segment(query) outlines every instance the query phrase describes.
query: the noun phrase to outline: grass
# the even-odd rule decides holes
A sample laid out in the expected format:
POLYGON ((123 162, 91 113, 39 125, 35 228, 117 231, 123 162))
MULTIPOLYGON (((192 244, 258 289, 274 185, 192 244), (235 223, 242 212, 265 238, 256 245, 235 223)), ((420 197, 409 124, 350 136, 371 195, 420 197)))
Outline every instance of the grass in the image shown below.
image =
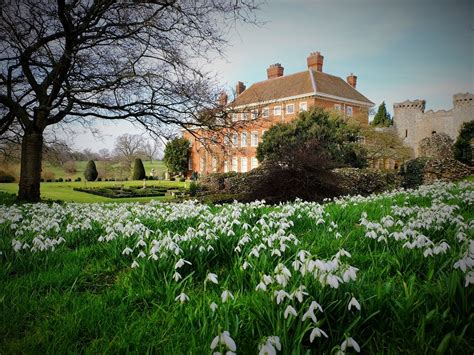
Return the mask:
MULTIPOLYGON (((210 345, 214 337, 226 329, 237 343, 237 353, 258 353, 258 346, 270 335, 280 336, 283 353, 335 353, 347 337, 355 338, 364 353, 460 354, 473 352, 474 285, 464 286, 465 274, 452 265, 466 253, 466 246, 474 237, 472 229, 474 185, 442 185, 412 193, 389 194, 371 198, 320 205, 299 203, 271 207, 257 204, 212 206, 194 204, 106 205, 102 204, 28 205, 0 209, 0 281, 2 285, 0 289, 0 353, 123 353, 202 354, 211 352, 210 345), (423 249, 402 247, 404 242, 390 238, 385 242, 365 237, 367 229, 361 221, 363 212, 372 223, 380 223, 388 215, 408 226, 411 222, 435 243, 449 242, 448 252, 431 257, 423 257, 423 249), (303 249, 320 261, 330 260, 342 248, 353 256, 340 258, 342 265, 358 267, 357 279, 334 288, 322 284, 309 273, 303 275, 291 266, 303 249), (36 228, 46 238, 64 237, 66 242, 46 251, 12 251, 12 238, 33 244, 36 228), (268 292, 254 290, 264 274, 276 277, 275 266, 284 264, 292 272, 287 285, 267 284, 268 292), (282 289, 291 294, 301 285, 306 286, 303 302, 286 299, 280 304, 276 304, 273 292, 282 289), (318 324, 300 320, 312 301, 317 301, 325 312, 315 312, 318 324), (324 330, 329 338, 317 338, 311 343, 308 336, 315 326, 324 330), (284 318, 284 311, 289 304, 297 310, 299 316, 284 318), (361 311, 346 308, 352 296, 361 303, 361 311), (221 297, 223 290, 230 290, 236 299, 223 303, 221 297), (219 284, 204 281, 210 271, 218 276, 219 284), (397 215, 395 206, 414 208, 405 215, 397 215), (189 302, 180 303, 174 299, 182 292, 189 296, 189 302), (159 246, 158 260, 149 259, 153 246, 159 246), (280 256, 271 253, 283 243, 287 246, 280 256), (177 267, 176 262, 181 258, 192 263, 177 267), (14 220, 21 215, 24 220, 15 222, 16 236, 11 228, 14 220), (467 242, 459 242, 459 234, 463 229, 467 242), (178 281, 172 279, 177 270, 183 278, 178 281), (209 306, 213 301, 219 306, 214 313, 209 306), (134 249, 131 255, 122 254, 127 247, 134 249), (252 266, 245 270, 241 267, 247 260, 252 266), (260 250, 258 257, 250 255, 255 248, 260 250), (138 251, 145 251, 147 258, 139 258, 138 251), (135 230, 124 228, 129 221, 135 230), (459 206, 448 213, 449 206, 459 206), (434 221, 422 226, 432 216, 434 221), (135 260, 140 267, 130 267, 135 260), (175 254, 175 245, 182 251, 175 254), (136 245, 142 239, 145 246, 136 245), (248 233, 249 240, 242 243, 248 233)), ((386 227, 394 231, 402 227, 386 227)))
MULTIPOLYGON (((80 182, 59 182, 41 183, 41 195, 42 199, 60 201, 65 201, 86 203, 103 202, 148 202, 152 200, 167 201, 171 200, 173 196, 143 197, 116 199, 94 195, 88 193, 72 190, 75 188, 82 188, 107 187, 120 186, 121 182, 90 182, 82 181, 80 182)), ((153 180, 147 182, 147 186, 156 186, 168 188, 183 187, 189 187, 189 183, 174 181, 153 180)), ((12 194, 17 194, 18 190, 18 183, 0 183, 0 192, 12 194)), ((144 182, 136 181, 124 181, 123 186, 142 186, 144 182)))

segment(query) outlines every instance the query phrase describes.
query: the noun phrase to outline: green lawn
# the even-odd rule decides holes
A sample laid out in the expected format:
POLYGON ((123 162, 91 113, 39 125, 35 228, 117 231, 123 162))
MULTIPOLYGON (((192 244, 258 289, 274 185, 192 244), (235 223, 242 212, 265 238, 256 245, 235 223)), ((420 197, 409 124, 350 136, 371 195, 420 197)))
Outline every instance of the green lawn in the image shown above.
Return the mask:
MULTIPOLYGON (((70 178, 73 180, 79 177, 84 180, 84 172, 87 161, 75 161, 77 172, 70 174, 72 173, 66 173, 63 167, 58 166, 54 166, 47 162, 43 162, 43 173, 52 173, 55 179, 64 178, 62 179, 70 178)), ((152 168, 155 169, 155 176, 160 176, 167 170, 163 162, 164 161, 154 160, 153 162, 147 161, 143 161, 144 165, 147 176, 149 176, 152 168)), ((18 164, 12 167, 13 173, 17 180, 19 179, 20 171, 20 165, 18 164)), ((102 161, 95 161, 100 176, 102 171, 103 163, 102 161)))
MULTIPOLYGON (((157 197, 126 198, 114 199, 72 190, 76 187, 95 187, 116 186, 120 186, 121 182, 90 182, 82 181, 80 182, 59 182, 41 183, 41 198, 44 199, 79 202, 83 203, 102 202, 147 202, 152 200, 167 201, 173 199, 169 196, 157 197)), ((162 181, 152 180, 154 181, 147 181, 147 186, 159 186, 171 188, 176 187, 189 187, 189 182, 167 181, 160 180, 162 181)), ((12 194, 17 194, 18 190, 18 183, 0 183, 0 191, 12 194)), ((143 182, 139 181, 123 181, 124 186, 143 186, 143 182)))
POLYGON ((257 202, 246 204, 204 205, 189 201, 177 204, 50 204, 0 205, 0 354, 35 353, 47 354, 68 353, 206 354, 235 350, 240 354, 258 354, 262 346, 273 346, 277 340, 282 349, 277 354, 336 354, 340 350, 353 354, 358 345, 362 354, 474 354, 474 266, 470 261, 474 256, 474 183, 465 182, 458 184, 437 184, 414 191, 387 193, 367 198, 353 197, 322 205, 300 201, 276 206, 267 206, 257 202))

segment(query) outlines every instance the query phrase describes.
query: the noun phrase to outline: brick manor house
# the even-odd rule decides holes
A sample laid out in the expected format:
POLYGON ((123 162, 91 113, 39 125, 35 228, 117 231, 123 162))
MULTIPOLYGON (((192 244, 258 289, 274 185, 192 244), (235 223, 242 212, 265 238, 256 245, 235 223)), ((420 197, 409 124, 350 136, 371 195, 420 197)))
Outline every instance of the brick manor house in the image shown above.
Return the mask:
POLYGON ((234 127, 218 137, 208 130, 183 131, 183 136, 191 142, 191 152, 188 167, 188 176, 197 171, 201 175, 217 172, 246 172, 257 167, 259 163, 256 157, 256 149, 266 130, 273 125, 279 122, 289 122, 295 119, 300 111, 304 111, 313 106, 318 106, 328 110, 338 111, 345 117, 352 117, 357 120, 363 125, 368 125, 368 110, 375 104, 356 90, 357 76, 350 74, 346 81, 339 77, 324 73, 323 66, 324 57, 318 52, 313 52, 307 58, 307 70, 293 74, 284 75, 284 68, 279 64, 270 65, 267 71, 267 80, 255 83, 248 88, 241 82, 236 84, 235 101, 227 103, 227 96, 224 92, 220 98, 221 105, 228 107, 234 127))

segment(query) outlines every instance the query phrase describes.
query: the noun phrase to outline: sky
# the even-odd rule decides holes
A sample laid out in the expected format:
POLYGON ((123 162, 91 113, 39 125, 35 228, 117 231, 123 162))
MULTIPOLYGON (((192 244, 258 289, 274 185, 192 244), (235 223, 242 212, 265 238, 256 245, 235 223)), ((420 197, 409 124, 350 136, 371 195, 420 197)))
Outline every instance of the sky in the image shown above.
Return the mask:
MULTIPOLYGON (((287 74, 306 70, 306 58, 310 52, 320 51, 324 58, 323 72, 344 78, 351 73, 358 76, 357 89, 376 104, 375 109, 384 100, 388 109, 393 114, 393 103, 411 99, 426 99, 426 110, 452 109, 452 95, 461 92, 474 92, 474 0, 267 0, 257 15, 261 25, 238 24, 228 31, 228 41, 223 58, 216 58, 206 69, 214 72, 221 83, 231 92, 238 80, 249 87, 252 83, 265 80, 267 67, 274 63, 281 63, 287 74)), ((84 129, 77 129, 71 144, 77 149, 89 148, 94 151, 104 148, 112 149, 115 138, 123 133, 140 133, 139 129, 126 123, 97 123, 96 128, 102 133, 100 137, 94 137, 84 129)))

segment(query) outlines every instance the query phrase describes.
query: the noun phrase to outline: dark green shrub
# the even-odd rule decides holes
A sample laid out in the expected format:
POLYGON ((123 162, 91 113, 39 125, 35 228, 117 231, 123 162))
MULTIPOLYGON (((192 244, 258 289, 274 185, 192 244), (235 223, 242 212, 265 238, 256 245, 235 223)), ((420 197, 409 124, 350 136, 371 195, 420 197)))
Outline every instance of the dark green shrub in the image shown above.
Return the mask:
POLYGON ((52 182, 52 179, 47 179, 46 182, 52 182))
POLYGON ((43 177, 42 179, 41 177, 40 182, 44 182, 45 181, 43 177))
POLYGON ((142 180, 146 178, 146 174, 145 169, 143 163, 141 159, 137 158, 134 163, 132 178, 132 180, 142 180))
POLYGON ((400 174, 402 178, 402 187, 407 188, 415 188, 423 184, 423 171, 426 164, 430 159, 426 157, 421 157, 413 159, 407 161, 402 165, 400 170, 400 174))
POLYGON ((76 182, 80 182, 81 180, 80 176, 79 178, 78 176, 74 181, 76 182))
POLYGON ((453 147, 454 149, 454 155, 455 159, 463 163, 471 166, 474 165, 473 160, 473 151, 471 146, 471 142, 474 138, 474 120, 472 120, 463 124, 459 132, 459 135, 453 147))
POLYGON ((3 171, 0 171, 0 183, 10 183, 15 181, 15 177, 10 174, 3 171))
POLYGON ((96 180, 98 176, 98 172, 94 161, 93 160, 89 160, 87 164, 84 172, 84 176, 87 181, 94 181, 96 180))
POLYGON ((174 177, 170 177, 169 181, 170 179, 170 181, 174 181, 177 179, 174 177))
POLYGON ((55 181, 59 182, 63 182, 65 180, 63 178, 59 178, 55 181))
POLYGON ((190 196, 196 196, 196 195, 200 189, 200 188, 199 184, 194 181, 193 180, 190 184, 189 191, 190 196))
POLYGON ((180 178, 179 179, 180 182, 184 182, 187 180, 183 177, 182 177, 180 178))
POLYGON ((97 181, 102 181, 102 179, 103 178, 99 177, 98 176, 97 181))

